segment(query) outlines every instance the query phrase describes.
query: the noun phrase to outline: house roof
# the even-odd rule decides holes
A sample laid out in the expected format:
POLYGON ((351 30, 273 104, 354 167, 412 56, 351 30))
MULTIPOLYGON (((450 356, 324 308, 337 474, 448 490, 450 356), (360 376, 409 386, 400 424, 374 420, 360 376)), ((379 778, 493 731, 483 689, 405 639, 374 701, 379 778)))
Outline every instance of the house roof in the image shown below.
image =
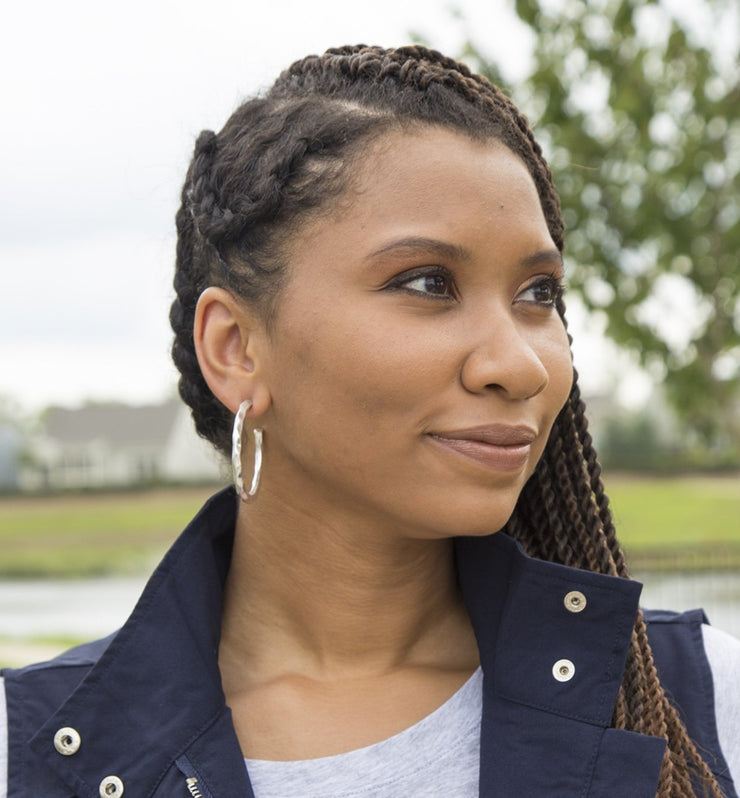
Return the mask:
POLYGON ((117 403, 89 404, 77 409, 51 407, 46 411, 44 429, 46 436, 66 444, 83 444, 95 440, 104 440, 114 445, 144 444, 148 446, 164 445, 169 437, 179 412, 183 406, 180 400, 174 399, 158 405, 132 406, 117 403))

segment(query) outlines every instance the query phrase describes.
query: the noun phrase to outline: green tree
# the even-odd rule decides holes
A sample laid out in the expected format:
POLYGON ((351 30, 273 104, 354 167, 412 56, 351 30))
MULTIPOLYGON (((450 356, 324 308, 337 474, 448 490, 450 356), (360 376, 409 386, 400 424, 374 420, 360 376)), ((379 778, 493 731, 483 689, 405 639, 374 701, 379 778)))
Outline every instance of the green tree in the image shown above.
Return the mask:
MULTIPOLYGON (((648 0, 515 0, 516 15, 534 32, 534 65, 529 78, 507 89, 532 122, 549 158, 561 196, 568 233, 566 240, 570 290, 578 293, 590 310, 605 313, 609 337, 638 354, 641 363, 664 385, 665 394, 683 421, 711 445, 736 448, 740 439, 740 92, 737 39, 721 58, 710 41, 701 41, 691 25, 672 16, 662 4, 648 0)), ((506 88, 505 66, 471 40, 461 56, 475 68, 506 88)), ((697 13, 712 16, 718 33, 726 25, 738 26, 731 0, 703 0, 692 5, 697 13)))

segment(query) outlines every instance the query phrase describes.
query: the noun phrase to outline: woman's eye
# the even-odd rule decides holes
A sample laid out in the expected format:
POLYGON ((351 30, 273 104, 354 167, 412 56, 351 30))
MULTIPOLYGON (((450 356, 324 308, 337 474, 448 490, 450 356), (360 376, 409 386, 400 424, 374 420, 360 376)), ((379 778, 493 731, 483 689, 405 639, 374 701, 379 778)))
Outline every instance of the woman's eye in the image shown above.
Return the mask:
POLYGON ((405 291, 415 294, 445 298, 454 298, 454 287, 451 275, 439 271, 429 272, 400 275, 389 283, 387 287, 392 289, 405 291))
POLYGON ((547 277, 539 279, 530 285, 517 296, 517 301, 521 301, 550 307, 554 307, 562 293, 562 285, 560 280, 555 277, 547 277))

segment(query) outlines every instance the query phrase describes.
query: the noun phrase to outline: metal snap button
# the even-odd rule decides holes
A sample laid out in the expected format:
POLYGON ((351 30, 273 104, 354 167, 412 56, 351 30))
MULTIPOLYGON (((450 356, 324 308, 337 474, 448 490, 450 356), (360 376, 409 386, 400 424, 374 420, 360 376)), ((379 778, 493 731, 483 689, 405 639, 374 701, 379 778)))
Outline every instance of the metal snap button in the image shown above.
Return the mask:
POLYGON ((567 610, 573 613, 578 613, 585 609, 587 602, 585 595, 580 591, 575 590, 567 593, 564 598, 564 604, 567 610))
POLYGON ((54 740, 54 746, 57 752, 65 756, 70 756, 75 754, 79 750, 81 743, 81 737, 77 730, 71 727, 62 727, 55 733, 54 740))
POLYGON ((560 682, 566 682, 572 679, 575 673, 575 667, 573 662, 567 659, 560 659, 553 665, 552 672, 554 678, 560 682))
POLYGON ((117 798, 123 795, 124 791, 124 785, 121 779, 114 775, 104 777, 99 786, 99 795, 103 798, 117 798))

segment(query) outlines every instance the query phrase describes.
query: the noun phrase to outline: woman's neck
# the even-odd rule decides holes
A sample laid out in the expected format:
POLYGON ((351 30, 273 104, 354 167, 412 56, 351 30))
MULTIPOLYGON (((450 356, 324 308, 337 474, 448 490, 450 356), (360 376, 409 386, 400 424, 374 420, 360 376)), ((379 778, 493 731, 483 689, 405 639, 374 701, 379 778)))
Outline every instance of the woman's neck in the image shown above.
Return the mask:
POLYGON ((292 671, 318 680, 377 674, 404 667, 467 671, 475 667, 477 654, 474 637, 458 590, 451 540, 420 540, 375 529, 365 521, 333 518, 331 525, 305 513, 291 512, 284 502, 276 515, 264 511, 257 504, 240 509, 231 568, 227 582, 222 625, 221 658, 249 681, 292 671))

